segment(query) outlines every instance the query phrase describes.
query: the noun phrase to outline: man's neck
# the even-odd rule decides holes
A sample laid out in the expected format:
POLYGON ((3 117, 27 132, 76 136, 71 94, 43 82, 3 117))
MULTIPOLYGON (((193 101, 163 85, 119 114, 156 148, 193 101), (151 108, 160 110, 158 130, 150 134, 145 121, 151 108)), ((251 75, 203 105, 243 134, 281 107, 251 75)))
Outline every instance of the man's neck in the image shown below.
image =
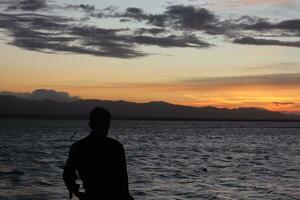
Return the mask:
POLYGON ((92 136, 98 138, 106 138, 107 134, 102 132, 92 130, 90 134, 92 136))

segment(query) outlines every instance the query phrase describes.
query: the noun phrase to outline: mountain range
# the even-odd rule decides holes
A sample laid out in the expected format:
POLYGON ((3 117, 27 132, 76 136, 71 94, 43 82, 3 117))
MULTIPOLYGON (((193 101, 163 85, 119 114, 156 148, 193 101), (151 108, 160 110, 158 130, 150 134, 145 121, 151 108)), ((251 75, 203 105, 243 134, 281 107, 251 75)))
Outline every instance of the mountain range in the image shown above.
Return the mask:
POLYGON ((300 120, 300 116, 271 111, 260 108, 239 108, 233 109, 210 107, 194 107, 190 106, 176 105, 161 101, 144 103, 138 103, 123 101, 95 100, 94 99, 86 100, 82 100, 80 99, 69 102, 62 102, 51 100, 33 100, 23 99, 10 95, 0 95, 0 118, 30 118, 63 119, 87 119, 89 113, 94 107, 99 106, 107 109, 112 113, 113 119, 129 119, 152 120, 276 120, 300 120))

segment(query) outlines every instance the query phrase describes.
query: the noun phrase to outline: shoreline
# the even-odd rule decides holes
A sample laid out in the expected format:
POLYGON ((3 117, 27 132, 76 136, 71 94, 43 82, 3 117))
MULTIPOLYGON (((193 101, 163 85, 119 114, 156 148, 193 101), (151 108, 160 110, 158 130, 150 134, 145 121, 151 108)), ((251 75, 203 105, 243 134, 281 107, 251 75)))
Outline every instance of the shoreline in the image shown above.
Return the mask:
MULTIPOLYGON (((245 119, 230 118, 225 119, 219 118, 152 118, 130 117, 119 117, 117 116, 112 118, 113 120, 124 121, 217 121, 215 122, 224 121, 229 121, 254 122, 300 122, 300 119, 257 119, 253 118, 245 119)), ((26 119, 47 120, 87 120, 89 116, 85 115, 25 115, 5 114, 0 114, 0 119, 26 119)))

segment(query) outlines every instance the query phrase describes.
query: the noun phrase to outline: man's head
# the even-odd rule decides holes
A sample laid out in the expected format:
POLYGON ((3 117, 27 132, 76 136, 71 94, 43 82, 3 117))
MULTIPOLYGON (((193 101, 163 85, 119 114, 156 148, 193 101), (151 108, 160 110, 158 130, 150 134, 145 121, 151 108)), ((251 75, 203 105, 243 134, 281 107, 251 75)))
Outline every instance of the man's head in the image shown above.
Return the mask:
POLYGON ((89 118, 89 125, 93 132, 97 133, 98 134, 103 134, 103 136, 105 136, 107 135, 110 124, 111 119, 111 115, 109 111, 103 108, 99 107, 95 107, 91 112, 89 118))

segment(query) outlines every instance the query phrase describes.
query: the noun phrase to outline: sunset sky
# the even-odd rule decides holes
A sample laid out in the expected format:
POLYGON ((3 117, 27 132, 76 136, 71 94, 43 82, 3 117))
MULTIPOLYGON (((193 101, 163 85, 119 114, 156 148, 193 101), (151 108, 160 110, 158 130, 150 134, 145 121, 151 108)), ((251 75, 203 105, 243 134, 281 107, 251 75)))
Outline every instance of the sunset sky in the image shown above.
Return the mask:
POLYGON ((108 1, 90 0, 0 0, 0 91, 15 94, 28 94, 37 89, 49 89, 66 92, 84 99, 124 100, 137 102, 164 101, 177 104, 197 106, 212 106, 232 108, 239 107, 261 107, 277 111, 300 113, 300 0, 156 0, 152 1, 132 0, 112 0, 108 1))

